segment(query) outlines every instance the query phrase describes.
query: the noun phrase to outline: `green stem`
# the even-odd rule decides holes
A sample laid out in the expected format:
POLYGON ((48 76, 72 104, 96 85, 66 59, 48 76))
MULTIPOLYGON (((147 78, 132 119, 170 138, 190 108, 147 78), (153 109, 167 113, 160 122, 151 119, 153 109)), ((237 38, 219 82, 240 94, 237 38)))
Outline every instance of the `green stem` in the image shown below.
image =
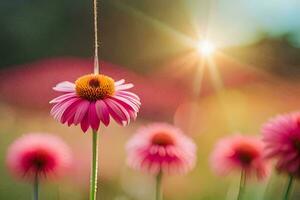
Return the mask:
POLYGON ((290 174, 287 185, 286 184, 285 194, 284 192, 283 200, 288 200, 290 196, 294 180, 294 177, 291 175, 290 174))
POLYGON ((39 185, 38 176, 37 174, 34 179, 33 188, 33 200, 38 200, 39 198, 38 194, 39 192, 38 193, 39 189, 39 185))
POLYGON ((162 172, 160 172, 156 177, 156 200, 163 200, 162 184, 162 172))
POLYGON ((92 137, 93 137, 92 142, 92 164, 91 169, 90 186, 90 200, 96 200, 97 184, 97 180, 98 174, 97 176, 98 166, 98 134, 96 130, 93 130, 92 137))
POLYGON ((245 170, 242 170, 241 173, 240 183, 239 190, 237 198, 237 200, 241 200, 243 196, 245 190, 246 182, 246 174, 245 170))

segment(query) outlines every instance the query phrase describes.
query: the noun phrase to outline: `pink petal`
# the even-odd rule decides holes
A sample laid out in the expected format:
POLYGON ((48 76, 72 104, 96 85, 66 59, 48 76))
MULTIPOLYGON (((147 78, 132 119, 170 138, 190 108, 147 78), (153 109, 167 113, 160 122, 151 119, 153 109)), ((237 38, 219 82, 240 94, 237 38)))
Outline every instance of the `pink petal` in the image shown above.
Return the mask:
POLYGON ((115 104, 122 112, 125 116, 126 118, 127 124, 130 122, 131 116, 127 110, 126 111, 125 106, 124 108, 121 104, 114 100, 111 100, 113 104, 115 104))
POLYGON ((88 117, 88 113, 86 113, 81 122, 81 128, 83 132, 86 132, 88 130, 89 126, 88 117))
POLYGON ((95 102, 91 102, 89 106, 89 122, 93 130, 98 130, 100 122, 100 121, 97 115, 95 106, 95 102))
POLYGON ((103 123, 105 126, 109 126, 108 125, 110 121, 110 119, 108 109, 106 105, 103 101, 104 100, 100 100, 96 101, 95 108, 96 106, 96 112, 99 118, 103 123))
POLYGON ((130 83, 131 84, 125 84, 117 86, 115 88, 117 91, 126 90, 131 88, 135 86, 134 85, 130 83))
POLYGON ((72 83, 67 81, 63 81, 65 82, 58 83, 53 89, 53 90, 61 92, 74 92, 75 90, 75 84, 72 83))
POLYGON ((70 105, 69 106, 64 112, 61 118, 61 123, 64 123, 73 118, 74 119, 73 117, 75 114, 79 104, 80 104, 81 100, 82 99, 78 99, 70 105))
POLYGON ((74 123, 74 116, 76 115, 73 115, 68 121, 67 123, 69 127, 70 126, 74 123))
POLYGON ((89 107, 90 103, 90 102, 86 100, 82 100, 80 104, 81 105, 76 106, 78 107, 75 114, 74 119, 74 123, 75 125, 79 124, 85 115, 89 107))
MULTIPOLYGON (((125 114, 115 103, 116 102, 108 98, 104 100, 104 101, 108 107, 109 109, 109 111, 111 115, 119 124, 123 125, 123 123, 125 120, 127 124, 128 122, 128 120, 126 120, 127 118, 125 114)), ((124 109, 127 114, 128 114, 125 109, 124 109)))
POLYGON ((140 100, 140 98, 135 94, 131 92, 125 91, 118 91, 118 93, 119 93, 126 96, 130 96, 138 100, 140 100))
POLYGON ((69 106, 75 102, 81 99, 77 98, 71 98, 73 99, 69 99, 61 102, 53 106, 53 107, 50 112, 52 116, 56 119, 61 120, 61 117, 62 115, 69 106))
POLYGON ((125 80, 123 79, 120 80, 116 82, 115 81, 115 86, 118 86, 123 84, 124 82, 125 84, 125 80))
POLYGON ((118 102, 122 105, 127 109, 131 109, 135 111, 136 112, 138 112, 139 108, 139 107, 127 99, 123 97, 115 95, 114 97, 109 97, 111 98, 118 102))
POLYGON ((71 93, 67 93, 62 95, 55 98, 49 102, 50 104, 53 103, 59 103, 59 102, 67 100, 71 98, 77 97, 76 93, 72 92, 71 93))
POLYGON ((138 106, 142 105, 141 104, 140 100, 135 98, 131 96, 120 93, 120 91, 119 91, 113 96, 117 96, 125 98, 136 104, 138 106))

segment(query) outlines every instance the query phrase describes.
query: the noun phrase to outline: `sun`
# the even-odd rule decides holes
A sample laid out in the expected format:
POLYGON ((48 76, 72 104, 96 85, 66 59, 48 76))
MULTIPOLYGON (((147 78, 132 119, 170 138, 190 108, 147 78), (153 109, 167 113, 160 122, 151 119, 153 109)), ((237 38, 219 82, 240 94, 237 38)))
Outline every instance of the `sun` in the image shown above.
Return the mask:
POLYGON ((204 41, 199 41, 196 48, 197 48, 197 50, 199 53, 200 54, 204 56, 208 56, 214 53, 215 49, 215 48, 214 44, 207 40, 202 40, 204 41))

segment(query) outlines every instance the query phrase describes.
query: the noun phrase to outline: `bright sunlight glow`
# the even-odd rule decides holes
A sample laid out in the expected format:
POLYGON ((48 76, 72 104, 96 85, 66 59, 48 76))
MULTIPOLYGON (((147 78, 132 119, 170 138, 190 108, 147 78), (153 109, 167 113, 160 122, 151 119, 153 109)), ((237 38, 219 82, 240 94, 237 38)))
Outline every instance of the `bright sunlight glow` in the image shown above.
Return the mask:
POLYGON ((202 41, 200 41, 197 45, 197 49, 200 54, 205 56, 209 56, 210 55, 215 51, 215 47, 210 41, 206 40, 202 41))

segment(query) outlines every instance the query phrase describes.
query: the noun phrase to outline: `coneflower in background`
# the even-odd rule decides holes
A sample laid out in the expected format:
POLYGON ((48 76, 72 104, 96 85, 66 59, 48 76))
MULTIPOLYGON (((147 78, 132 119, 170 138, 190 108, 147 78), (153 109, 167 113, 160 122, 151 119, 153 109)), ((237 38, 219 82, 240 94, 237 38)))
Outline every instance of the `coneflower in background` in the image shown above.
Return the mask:
POLYGON ((238 200, 241 199, 244 191, 245 190, 246 180, 252 176, 256 176, 258 180, 262 180, 266 178, 269 174, 269 165, 264 156, 264 144, 259 138, 255 137, 238 135, 234 135, 222 139, 218 141, 212 153, 210 162, 213 170, 217 175, 224 176, 234 171, 240 172, 241 176, 239 192, 237 198, 238 200))
POLYGON ((277 170, 281 173, 285 173, 289 175, 289 179, 287 183, 283 197, 284 200, 289 199, 291 192, 293 184, 295 178, 300 176, 300 112, 297 113, 293 113, 282 115, 277 116, 271 119, 266 123, 262 127, 263 140, 266 145, 266 155, 268 158, 272 158, 277 161, 276 166, 277 170))
POLYGON ((183 134, 181 130, 171 125, 163 123, 156 123, 140 128, 137 132, 128 142, 126 147, 127 151, 127 163, 131 168, 155 175, 156 177, 156 200, 162 200, 162 179, 163 175, 176 174, 183 174, 189 172, 195 166, 196 160, 196 146, 192 140, 183 134))
POLYGON ((72 160, 71 152, 68 146, 59 138, 53 135, 38 133, 32 133, 25 135, 13 142, 9 148, 7 154, 7 165, 11 173, 17 178, 22 180, 32 182, 34 190, 33 191, 34 200, 38 200, 38 194, 39 182, 48 179, 55 179, 59 178, 64 175, 68 168, 70 167, 72 160))

